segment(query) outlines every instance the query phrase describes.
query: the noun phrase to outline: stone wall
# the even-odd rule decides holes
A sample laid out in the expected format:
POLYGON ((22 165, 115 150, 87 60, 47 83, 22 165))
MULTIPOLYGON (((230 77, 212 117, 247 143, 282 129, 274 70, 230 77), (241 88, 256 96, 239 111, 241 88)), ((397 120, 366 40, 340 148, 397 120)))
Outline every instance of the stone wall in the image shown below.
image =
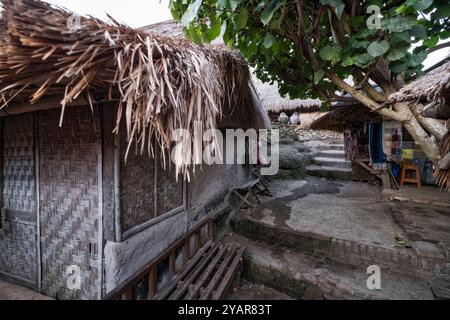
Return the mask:
POLYGON ((320 140, 325 141, 334 140, 343 141, 344 138, 343 133, 335 132, 336 131, 317 130, 301 129, 297 131, 298 137, 299 142, 316 141, 320 140))

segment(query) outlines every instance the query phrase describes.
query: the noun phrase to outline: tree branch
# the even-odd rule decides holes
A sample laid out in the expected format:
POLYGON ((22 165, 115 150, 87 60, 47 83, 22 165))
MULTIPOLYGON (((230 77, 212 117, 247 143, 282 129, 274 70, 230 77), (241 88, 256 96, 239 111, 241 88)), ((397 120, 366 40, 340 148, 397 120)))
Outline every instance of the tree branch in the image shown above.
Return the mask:
POLYGON ((357 100, 364 105, 372 110, 380 109, 377 112, 381 115, 392 119, 401 122, 406 122, 409 118, 403 114, 389 109, 381 109, 381 105, 376 102, 358 91, 354 88, 341 79, 335 75, 331 74, 327 74, 328 79, 330 79, 337 87, 353 96, 357 100))

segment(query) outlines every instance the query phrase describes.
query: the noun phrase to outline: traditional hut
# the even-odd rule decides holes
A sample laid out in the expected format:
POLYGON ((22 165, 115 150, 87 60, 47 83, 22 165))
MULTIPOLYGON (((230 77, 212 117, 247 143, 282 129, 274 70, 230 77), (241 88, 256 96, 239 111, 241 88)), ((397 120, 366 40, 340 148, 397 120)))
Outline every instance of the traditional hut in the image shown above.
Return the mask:
MULTIPOLYGON (((239 54, 220 45, 200 47, 183 39, 161 31, 161 25, 137 31, 114 21, 107 23, 91 18, 79 17, 69 12, 35 0, 4 0, 0 39, 0 87, 1 97, 0 120, 0 276, 58 299, 100 299, 212 215, 227 208, 226 197, 230 189, 247 182, 253 177, 251 167, 244 165, 213 165, 194 168, 182 165, 178 180, 167 155, 172 142, 171 135, 176 128, 194 131, 194 121, 201 121, 205 128, 264 128, 268 120, 251 87, 249 69, 239 54), (81 280, 80 286, 67 284, 78 274, 81 280)), ((160 284, 164 281, 164 267, 157 277, 160 284)))
MULTIPOLYGON (((403 87, 401 90, 391 96, 388 102, 388 106, 401 102, 406 103, 416 109, 421 115, 419 120, 426 125, 427 117, 447 121, 447 128, 450 128, 450 62, 448 58, 436 65, 439 67, 430 69, 425 75, 403 87)), ((436 179, 439 186, 450 191, 450 130, 442 138, 440 144, 440 162, 437 166, 436 179)), ((433 126, 427 126, 430 130, 434 130, 433 126)))
MULTIPOLYGON (((404 160, 412 162, 420 167, 422 174, 422 182, 434 184, 435 182, 444 188, 449 186, 448 163, 450 147, 449 133, 441 136, 441 159, 435 181, 432 176, 432 164, 405 129, 401 123, 389 119, 385 119, 375 112, 355 101, 337 103, 331 112, 312 123, 312 129, 328 129, 345 132, 345 146, 347 159, 358 163, 369 162, 381 170, 391 167, 395 177, 401 173, 398 163, 404 160)), ((435 69, 430 70, 423 76, 405 86, 399 91, 389 97, 385 107, 391 106, 397 103, 407 103, 417 115, 419 121, 426 125, 429 118, 440 119, 443 125, 438 128, 431 125, 426 127, 430 130, 441 129, 445 122, 450 118, 449 96, 450 90, 450 62, 445 62, 435 69)))
POLYGON ((280 114, 284 112, 290 117, 293 113, 298 112, 301 116, 301 122, 309 125, 312 121, 311 118, 315 119, 323 115, 320 111, 321 105, 321 101, 316 99, 291 99, 288 97, 282 97, 279 92, 277 83, 272 84, 264 83, 255 77, 253 77, 253 81, 255 84, 256 89, 262 102, 270 117, 271 121, 276 122, 278 119, 280 114), (305 116, 301 115, 305 114, 305 116))

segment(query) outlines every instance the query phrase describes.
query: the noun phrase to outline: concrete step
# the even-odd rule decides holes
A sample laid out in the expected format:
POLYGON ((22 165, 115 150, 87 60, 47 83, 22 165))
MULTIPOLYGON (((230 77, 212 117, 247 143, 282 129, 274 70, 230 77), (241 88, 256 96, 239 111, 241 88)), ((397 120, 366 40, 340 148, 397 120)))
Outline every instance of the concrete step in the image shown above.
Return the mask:
POLYGON ((325 258, 336 263, 356 266, 365 265, 378 265, 384 270, 405 274, 426 280, 430 280, 444 269, 447 263, 445 255, 437 248, 406 248, 401 246, 385 245, 353 240, 338 238, 334 236, 327 236, 314 232, 294 230, 287 226, 276 225, 269 221, 256 219, 244 213, 240 213, 229 222, 233 232, 252 240, 263 242, 270 246, 280 246, 306 255, 325 258))
POLYGON ((344 144, 320 144, 318 145, 317 145, 316 149, 322 151, 331 151, 329 150, 338 151, 344 151, 344 144))
POLYGON ((317 165, 322 165, 328 167, 350 168, 352 167, 351 162, 347 161, 343 158, 342 159, 338 158, 320 157, 315 157, 317 158, 313 158, 313 163, 317 165))
POLYGON ((318 151, 312 155, 314 159, 315 158, 319 157, 332 158, 345 159, 345 153, 344 151, 336 150, 324 150, 322 151, 318 151))
POLYGON ((307 167, 307 174, 312 176, 321 177, 338 180, 351 180, 352 176, 352 169, 347 167, 332 166, 312 165, 307 167))
POLYGON ((424 299, 429 300, 434 298, 426 281, 404 275, 381 270, 381 290, 371 290, 367 288, 367 281, 370 275, 366 273, 368 265, 361 265, 353 267, 327 263, 325 260, 296 252, 280 247, 272 247, 232 234, 223 240, 228 243, 237 243, 247 248, 244 257, 244 278, 250 281, 263 284, 294 297, 301 299, 359 299, 414 300, 424 299))

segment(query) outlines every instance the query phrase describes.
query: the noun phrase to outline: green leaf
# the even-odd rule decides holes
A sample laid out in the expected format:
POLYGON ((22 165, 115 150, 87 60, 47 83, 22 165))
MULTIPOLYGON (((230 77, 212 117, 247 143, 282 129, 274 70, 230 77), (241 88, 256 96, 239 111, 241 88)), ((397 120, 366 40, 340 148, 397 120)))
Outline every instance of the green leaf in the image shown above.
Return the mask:
POLYGON ((236 23, 236 27, 239 31, 247 26, 248 16, 248 10, 244 7, 243 9, 242 7, 238 15, 236 23))
POLYGON ((324 77, 325 73, 323 69, 318 69, 314 74, 314 83, 317 85, 324 77))
POLYGON ((434 37, 427 39, 423 41, 423 45, 424 45, 429 48, 431 48, 435 46, 436 46, 439 41, 439 37, 438 36, 434 36, 434 37))
POLYGON ((364 68, 370 65, 375 61, 373 57, 366 53, 359 55, 356 59, 356 60, 355 64, 360 67, 364 68))
POLYGON ((280 19, 274 19, 270 22, 269 26, 273 29, 277 30, 281 30, 281 26, 283 18, 283 17, 278 18, 280 19))
POLYGON ((405 4, 407 6, 413 6, 416 10, 421 11, 425 10, 426 9, 432 5, 433 1, 434 0, 407 0, 405 4))
POLYGON ((272 19, 274 14, 286 1, 287 0, 273 0, 267 5, 266 5, 262 13, 260 18, 264 25, 265 25, 269 24, 272 19))
POLYGON ((410 63, 401 61, 399 62, 394 62, 390 63, 389 67, 392 72, 398 74, 403 72, 407 70, 410 63))
POLYGON ((401 44, 399 43, 408 44, 408 46, 411 42, 411 36, 409 32, 407 31, 403 32, 397 33, 393 33, 392 38, 391 36, 390 43, 393 44, 401 44))
POLYGON ((271 33, 267 32, 265 36, 263 44, 264 48, 268 49, 272 47, 273 43, 277 40, 276 39, 271 33))
POLYGON ((242 0, 228 0, 230 5, 230 9, 233 11, 237 10, 236 9, 239 5, 241 1, 242 0))
POLYGON ((441 32, 439 36, 441 40, 444 40, 450 38, 450 30, 445 30, 441 31, 441 32))
POLYGON ((345 3, 341 0, 320 0, 320 3, 324 5, 328 5, 335 8, 336 16, 337 14, 338 18, 341 18, 345 8, 345 3))
POLYGON ((427 32, 425 27, 423 25, 419 24, 414 26, 411 28, 411 33, 414 37, 419 38, 424 38, 427 36, 427 32))
POLYGON ((228 0, 217 0, 217 9, 221 10, 228 7, 228 0))
POLYGON ((395 61, 401 59, 406 56, 406 51, 405 49, 393 48, 387 53, 386 58, 390 61, 395 61))
POLYGON ((442 6, 433 14, 433 17, 437 19, 444 19, 450 16, 450 3, 442 6))
POLYGON ((389 42, 385 40, 381 40, 383 41, 375 41, 370 44, 367 50, 369 54, 373 57, 377 57, 382 55, 386 53, 389 50, 390 46, 389 42))
POLYGON ((351 47, 356 49, 361 48, 365 49, 369 46, 370 42, 366 40, 359 40, 358 38, 350 37, 349 42, 349 43, 351 47))
POLYGON ((389 18, 385 18, 381 20, 381 25, 383 30, 388 30, 391 32, 401 32, 409 30, 417 23, 416 18, 412 17, 397 16, 389 18))
POLYGON ((221 22, 218 18, 214 16, 214 17, 210 19, 211 23, 210 22, 210 27, 206 34, 207 41, 210 42, 212 41, 221 35, 222 27, 221 22))
POLYGON ((322 59, 326 61, 332 61, 330 62, 334 65, 338 62, 340 61, 341 55, 341 48, 339 47, 324 46, 320 51, 319 54, 322 59))
POLYGON ((186 11, 183 15, 181 19, 181 23, 183 27, 187 27, 196 17, 199 10, 203 2, 203 0, 196 0, 192 2, 191 2, 186 11))
POLYGON ((420 54, 412 55, 409 59, 409 65, 413 67, 416 67, 422 64, 422 63, 426 58, 427 57, 426 53, 418 53, 420 54))
POLYGON ((357 57, 349 56, 347 57, 345 57, 341 63, 342 66, 344 67, 348 67, 356 64, 357 60, 357 57))

